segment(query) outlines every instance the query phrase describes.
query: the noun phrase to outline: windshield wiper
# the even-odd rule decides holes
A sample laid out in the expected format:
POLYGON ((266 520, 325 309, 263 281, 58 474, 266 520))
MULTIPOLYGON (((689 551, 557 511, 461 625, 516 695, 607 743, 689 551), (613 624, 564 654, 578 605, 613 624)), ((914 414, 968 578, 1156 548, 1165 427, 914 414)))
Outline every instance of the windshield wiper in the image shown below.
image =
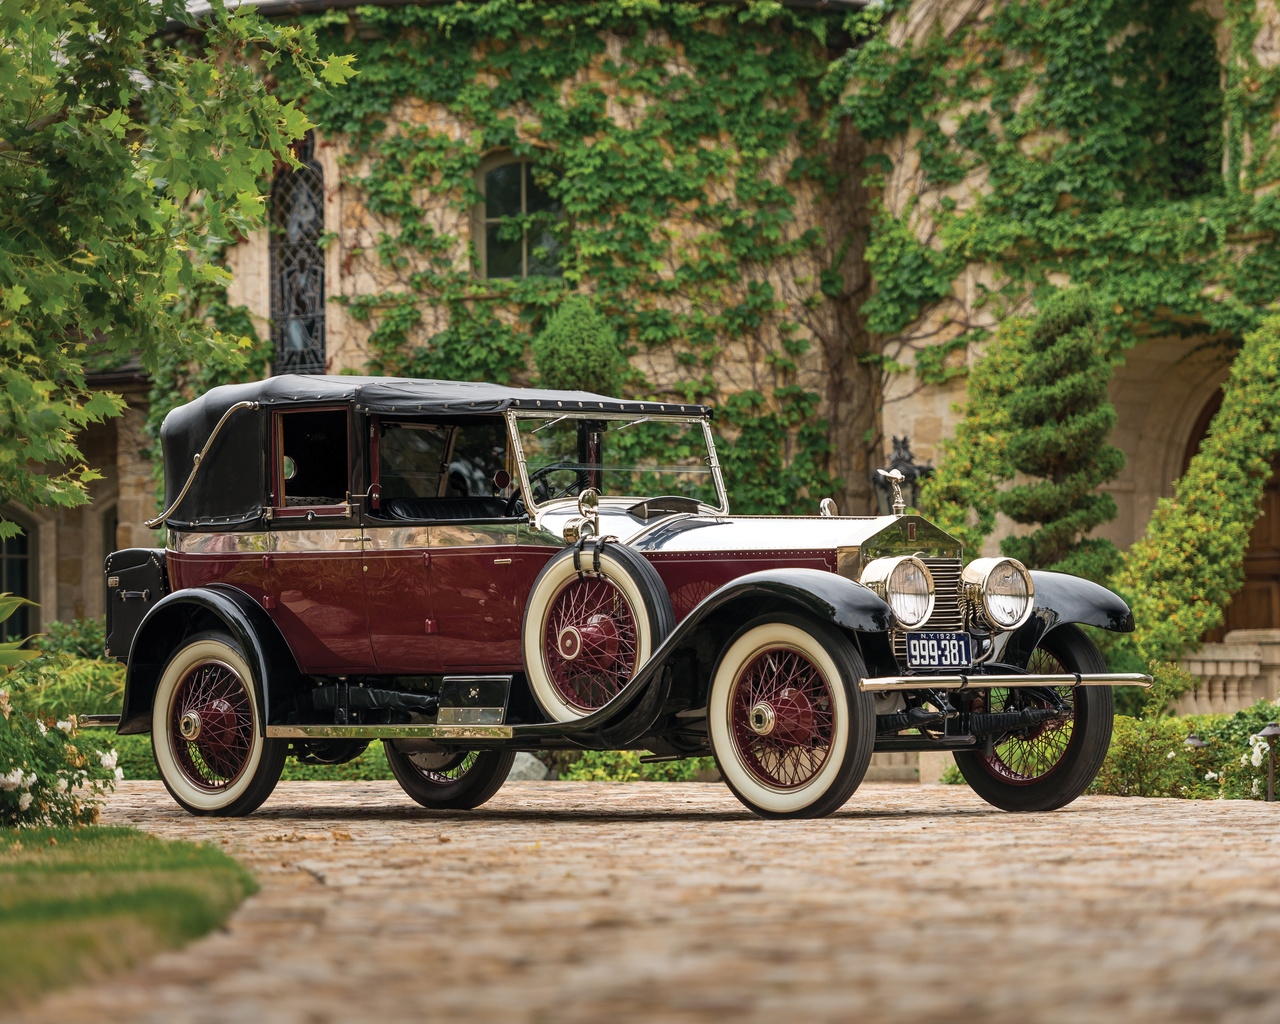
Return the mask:
POLYGON ((567 414, 548 421, 540 426, 533 429, 530 433, 536 433, 570 417, 567 414))
POLYGON ((646 416, 633 421, 630 421, 614 429, 613 433, 616 433, 635 425, 642 423, 651 421, 652 417, 646 416))

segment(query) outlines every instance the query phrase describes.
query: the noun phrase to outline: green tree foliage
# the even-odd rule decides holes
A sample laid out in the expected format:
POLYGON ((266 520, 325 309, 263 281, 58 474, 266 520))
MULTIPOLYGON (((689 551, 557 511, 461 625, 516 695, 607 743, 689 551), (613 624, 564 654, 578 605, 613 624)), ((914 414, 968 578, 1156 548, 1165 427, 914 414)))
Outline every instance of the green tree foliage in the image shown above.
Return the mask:
POLYGON ((1005 398, 1008 434, 1005 449, 1008 469, 1031 479, 999 493, 996 507, 1016 523, 1039 526, 1028 536, 1007 536, 1001 543, 1002 552, 1034 568, 1054 568, 1105 582, 1119 566, 1119 551, 1106 539, 1084 539, 1088 532, 1118 515, 1114 499, 1098 488, 1118 475, 1124 464, 1123 452, 1107 442, 1117 416, 1105 393, 1112 371, 1096 330, 1096 317, 1087 291, 1074 288, 1054 296, 1044 304, 1031 331, 1025 333, 1018 384, 1005 398))
POLYGON ((615 332, 606 319, 597 312, 589 297, 575 294, 565 299, 533 342, 533 350, 537 368, 544 386, 556 389, 590 391, 607 395, 613 394, 618 386, 621 359, 615 332))
POLYGON ((1272 462, 1280 448, 1280 316, 1272 316, 1247 336, 1223 389, 1223 403, 1185 474, 1177 482, 1174 498, 1160 500, 1144 536, 1131 547, 1115 586, 1131 603, 1139 629, 1136 639, 1139 651, 1150 660, 1174 660, 1223 621, 1223 609, 1244 582, 1243 562, 1272 462))
POLYGON ((871 184, 890 183, 912 202, 893 211, 878 205, 866 251, 877 292, 863 310, 885 329, 905 330, 942 306, 969 333, 1039 300, 1064 278, 1092 290, 1100 329, 1109 342, 1124 348, 1153 337, 1201 332, 1239 341, 1280 294, 1280 200, 1272 187, 1280 177, 1280 137, 1275 132, 1280 69, 1261 66, 1252 46, 1263 22, 1253 3, 1230 1, 1217 22, 1192 0, 1093 0, 1005 0, 973 6, 957 20, 929 25, 925 5, 893 0, 850 18, 869 38, 835 63, 829 81, 844 90, 840 108, 877 152, 868 162, 871 184), (966 266, 983 267, 975 300, 959 311, 947 284, 966 266), (1230 51, 1220 62, 1218 40, 1230 51))
MULTIPOLYGON (((122 0, 90 3, 59 0, 0 0, 0 366, 0 502, 69 507, 86 501, 84 486, 92 477, 74 440, 74 432, 123 408, 118 396, 86 390, 85 369, 138 352, 146 369, 154 371, 165 352, 201 362, 234 349, 237 343, 171 309, 180 293, 225 280, 226 272, 203 257, 211 239, 230 239, 261 216, 258 182, 309 124, 299 108, 268 95, 250 53, 276 69, 282 61, 310 88, 350 77, 345 57, 322 62, 306 29, 268 24, 248 12, 229 15, 218 0, 197 43, 168 43, 163 35, 168 19, 190 20, 180 0, 122 0)), ((17 526, 0 520, 0 536, 14 535, 17 526)))
MULTIPOLYGON (((839 211, 848 158, 826 120, 835 99, 822 86, 839 38, 842 15, 753 0, 745 4, 692 4, 676 0, 575 0, 549 5, 517 0, 491 2, 370 7, 303 17, 316 30, 323 52, 355 48, 362 74, 357 84, 308 99, 307 112, 338 145, 350 172, 343 185, 374 215, 367 236, 339 238, 339 264, 378 286, 344 300, 356 321, 368 324, 371 372, 505 382, 526 378, 528 345, 567 294, 589 279, 596 309, 609 322, 632 365, 620 380, 627 395, 713 403, 729 458, 771 469, 764 487, 735 485, 734 508, 776 512, 837 489, 831 470, 834 425, 816 414, 826 389, 843 398, 846 423, 876 406, 877 396, 857 391, 851 379, 871 373, 851 348, 857 344, 856 216, 831 215, 820 229, 796 223, 807 203, 839 211), (486 155, 501 150, 531 163, 533 182, 565 213, 562 220, 538 222, 537 235, 557 242, 559 274, 484 280, 466 226, 482 199, 476 179, 486 155), (751 380, 726 382, 723 353, 731 347, 756 361, 751 380), (648 359, 677 371, 675 380, 647 381, 640 367, 648 359), (801 373, 819 354, 826 365, 846 368, 826 379, 801 373)), ((500 226, 505 238, 533 227, 534 215, 509 215, 500 226)), ((282 94, 303 97, 305 86, 282 74, 282 94)), ((860 424, 851 443, 867 447, 860 424)))

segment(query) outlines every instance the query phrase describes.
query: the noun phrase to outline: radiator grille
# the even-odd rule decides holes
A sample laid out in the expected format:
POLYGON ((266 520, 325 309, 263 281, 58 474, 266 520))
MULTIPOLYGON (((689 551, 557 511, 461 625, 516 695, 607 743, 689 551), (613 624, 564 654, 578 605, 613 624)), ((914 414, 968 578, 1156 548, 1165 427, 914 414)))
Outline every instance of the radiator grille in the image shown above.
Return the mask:
MULTIPOLYGON (((935 587, 935 602, 933 611, 928 620, 913 631, 961 632, 964 628, 964 621, 959 598, 959 588, 961 573, 961 560, 953 558, 925 557, 920 559, 927 566, 933 578, 935 587)), ((900 665, 905 667, 907 658, 906 643, 906 633, 894 630, 894 648, 895 656, 900 665)))

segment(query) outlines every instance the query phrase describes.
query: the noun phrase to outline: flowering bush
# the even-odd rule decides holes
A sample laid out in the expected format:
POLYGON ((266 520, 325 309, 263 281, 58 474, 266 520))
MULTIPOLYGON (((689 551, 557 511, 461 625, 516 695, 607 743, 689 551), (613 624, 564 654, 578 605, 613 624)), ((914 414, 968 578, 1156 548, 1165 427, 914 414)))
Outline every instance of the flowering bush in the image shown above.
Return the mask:
POLYGON ((13 826, 89 824, 97 821, 105 794, 122 775, 114 751, 103 751, 92 738, 79 732, 74 716, 60 720, 15 708, 7 691, 0 688, 0 827, 13 826))

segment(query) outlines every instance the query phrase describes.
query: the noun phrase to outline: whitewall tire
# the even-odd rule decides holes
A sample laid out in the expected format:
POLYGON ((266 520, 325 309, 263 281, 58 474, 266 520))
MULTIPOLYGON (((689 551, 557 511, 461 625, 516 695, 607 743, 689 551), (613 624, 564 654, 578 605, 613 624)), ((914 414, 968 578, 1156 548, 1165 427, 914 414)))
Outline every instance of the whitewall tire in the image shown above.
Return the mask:
POLYGON ((253 812, 270 794, 280 777, 288 747, 287 740, 263 738, 252 672, 238 644, 225 633, 205 632, 186 638, 165 666, 155 693, 152 716, 152 745, 161 778, 175 800, 194 815, 240 816, 253 812))
POLYGON ((584 543, 576 561, 572 547, 559 553, 543 569, 534 583, 526 606, 522 628, 523 656, 526 673, 534 698, 552 721, 571 722, 597 711, 621 691, 671 631, 675 622, 670 599, 657 572, 643 556, 619 543, 584 543))
POLYGON ((779 818, 819 817, 840 809, 860 782, 869 764, 875 737, 875 714, 872 698, 858 687, 865 670, 854 646, 836 627, 799 616, 777 614, 756 619, 742 628, 727 644, 714 671, 708 703, 708 721, 712 748, 721 774, 730 788, 743 803, 761 816, 779 818))

